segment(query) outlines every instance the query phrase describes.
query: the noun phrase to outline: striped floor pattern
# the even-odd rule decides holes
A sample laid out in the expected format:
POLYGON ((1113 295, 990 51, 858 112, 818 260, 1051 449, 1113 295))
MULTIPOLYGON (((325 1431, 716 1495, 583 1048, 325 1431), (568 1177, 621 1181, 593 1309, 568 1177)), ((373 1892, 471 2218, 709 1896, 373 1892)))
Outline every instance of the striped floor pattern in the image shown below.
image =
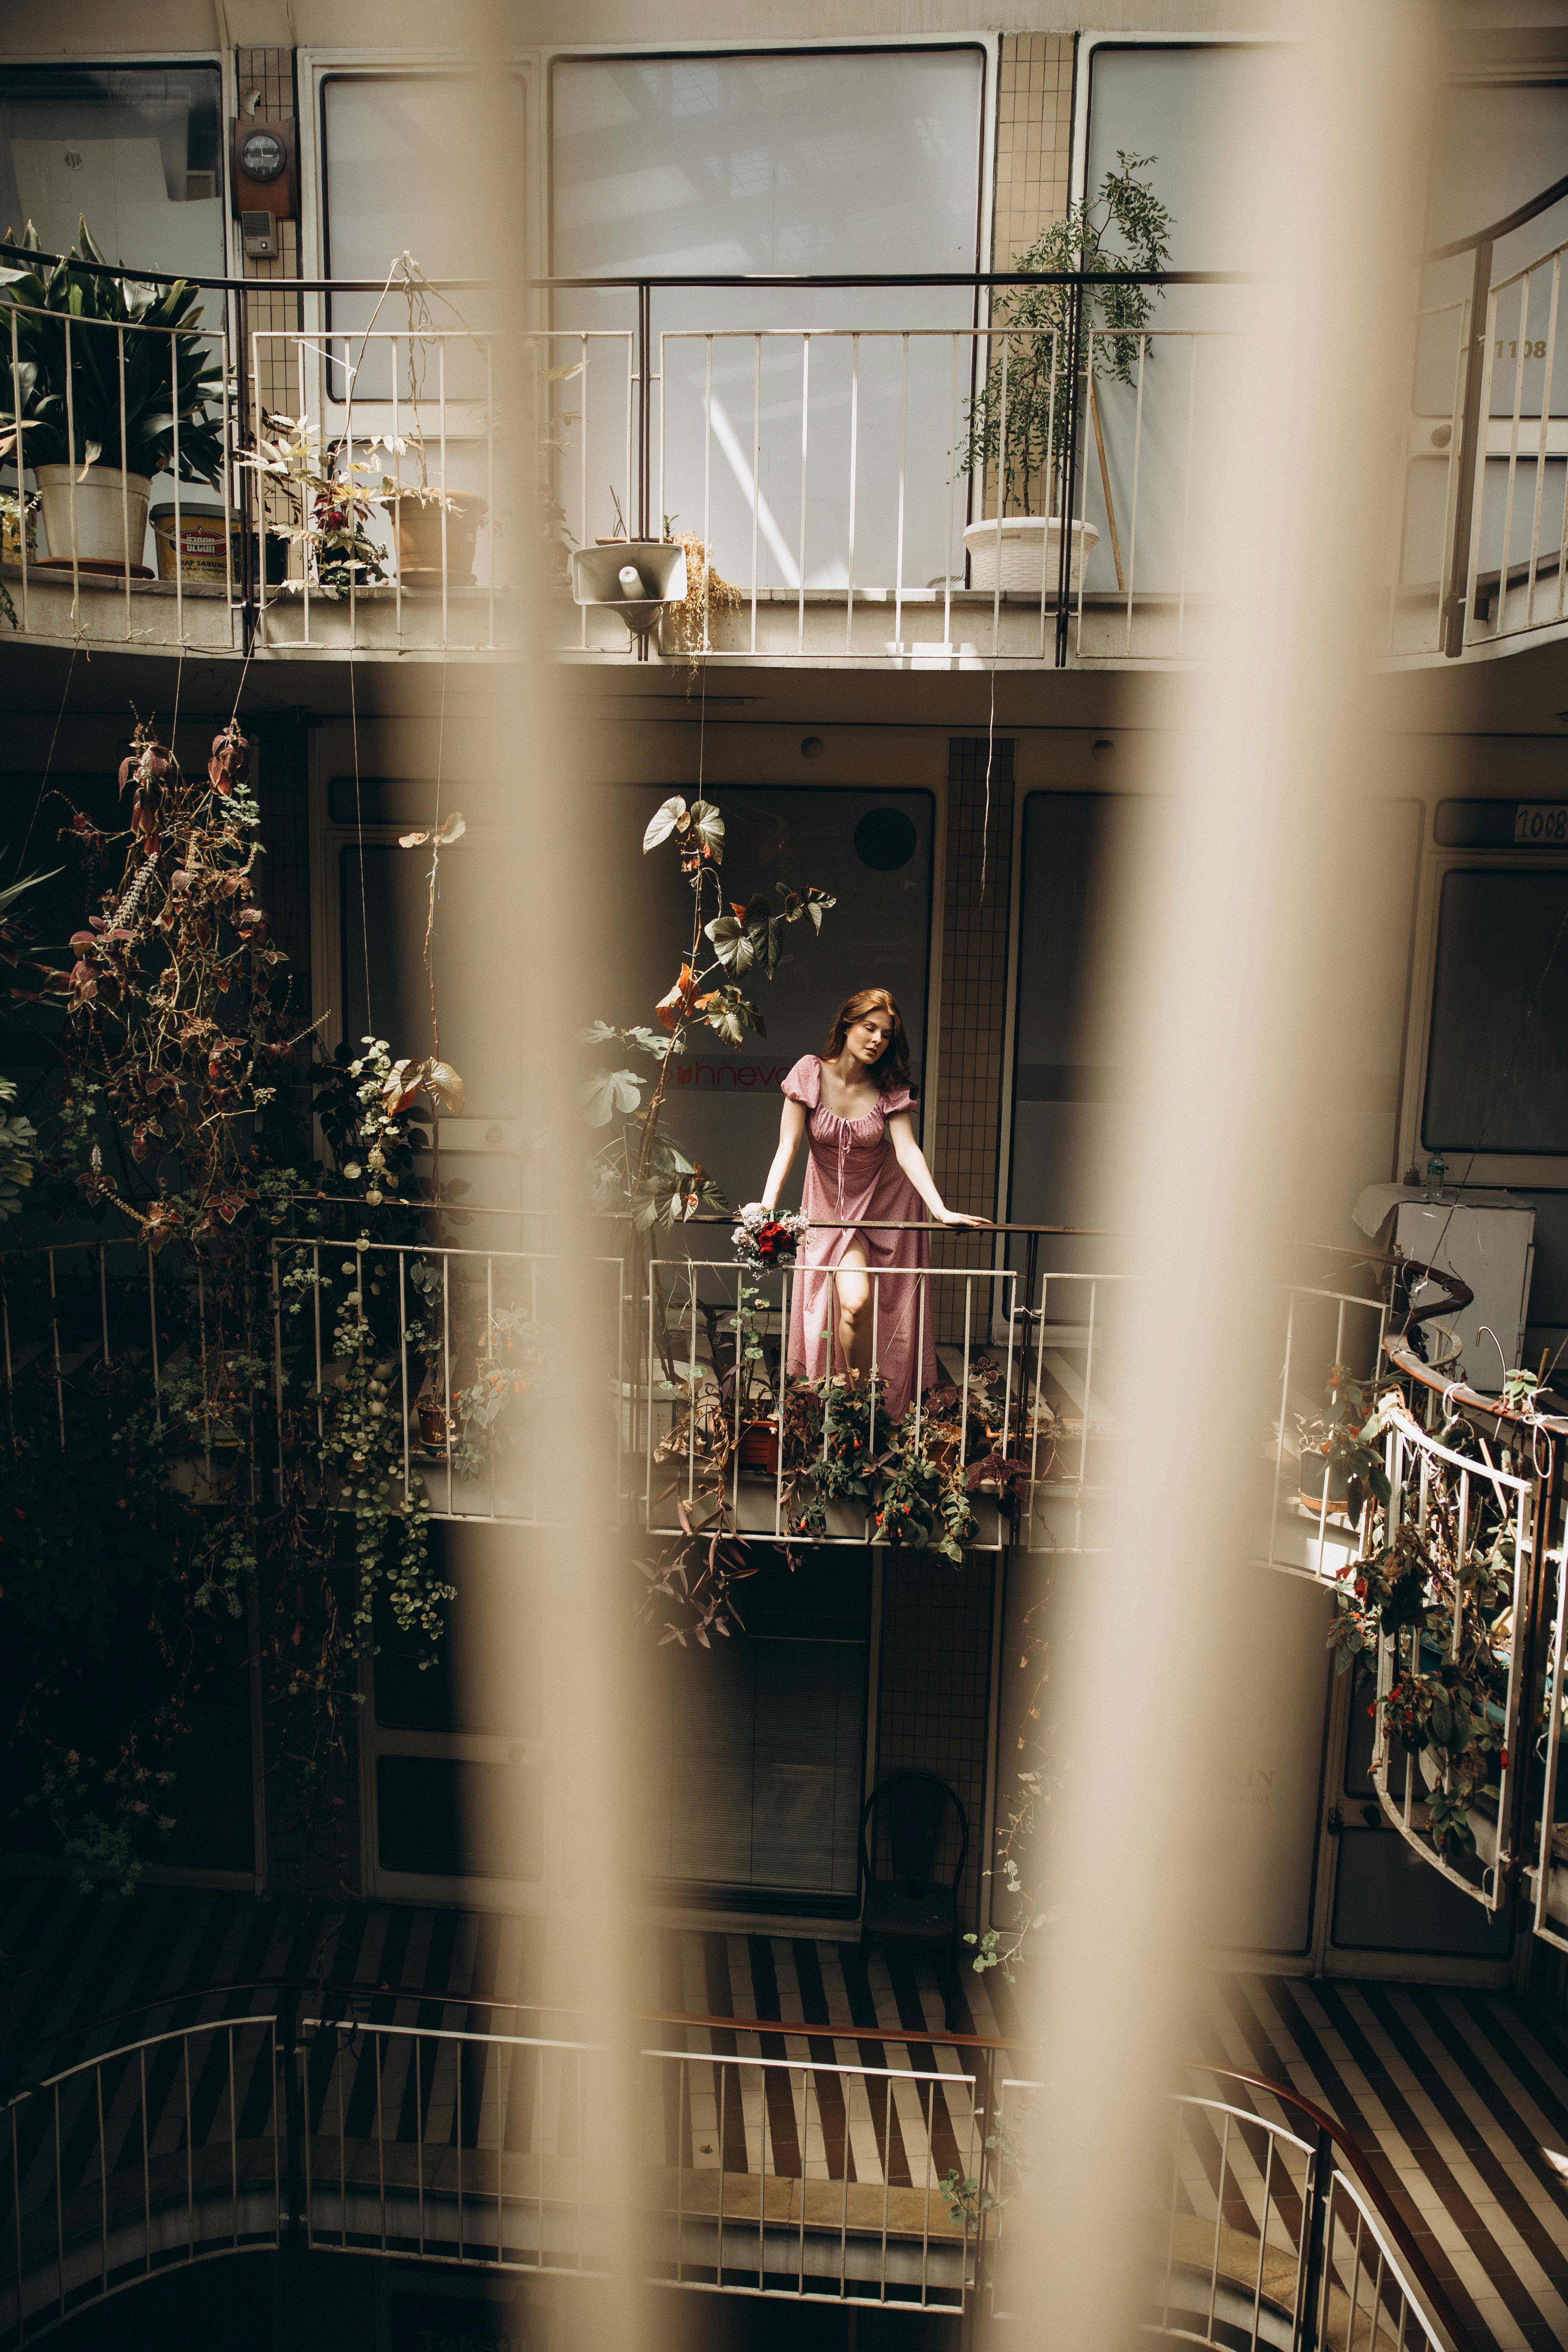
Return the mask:
MULTIPOLYGON (((1331 2112, 1363 2147, 1422 2243, 1479 2352, 1568 2346, 1568 2029, 1499 1994, 1231 1974, 1209 1979, 1192 2026, 1194 2054, 1289 2083, 1331 2112)), ((487 2027, 487 1999, 562 2006, 550 2030, 562 2031, 572 1988, 568 1953, 553 1965, 536 1921, 456 1910, 364 1905, 290 1916, 276 1902, 191 1889, 149 1888, 122 1904, 83 1901, 61 1880, 18 1874, 0 1880, 0 1993, 10 2065, 34 2079, 142 2032, 268 2011, 268 1996, 203 1993, 202 1987, 268 1977, 310 1978, 326 1989, 359 1988, 358 2015, 389 2023, 487 2027), (135 2028, 101 2022, 138 2004, 151 2004, 135 2028), (375 1992, 394 1985, 419 1994, 400 2003, 375 1992)), ((672 2051, 796 2057, 863 2067, 926 2068, 948 2077, 930 2097, 891 2096, 885 2116, 822 2105, 809 2144, 805 2121, 748 2070, 755 2095, 723 2116, 702 2105, 704 2072, 693 2067, 673 2123, 672 2162, 745 2171, 766 2132, 775 2170, 795 2130, 800 2173, 922 2189, 964 2152, 971 2128, 959 2053, 904 2043, 900 2034, 942 2027, 941 1993, 909 1961, 875 1955, 865 1971, 853 1944, 661 1927, 648 2005, 675 2016, 797 2021, 802 2032, 784 2039, 680 2023, 658 2029, 659 2046, 672 2051)), ((457 2131, 454 2074, 399 2086, 400 2127, 419 2137, 457 2131)), ((1004 1984, 966 1972, 959 2030, 1015 2037, 1019 2022, 1004 1984)), ((469 2082, 463 2143, 486 2145, 488 2095, 483 2071, 469 2082)), ((315 2084, 318 2117, 339 2087, 326 2072, 315 2084)))

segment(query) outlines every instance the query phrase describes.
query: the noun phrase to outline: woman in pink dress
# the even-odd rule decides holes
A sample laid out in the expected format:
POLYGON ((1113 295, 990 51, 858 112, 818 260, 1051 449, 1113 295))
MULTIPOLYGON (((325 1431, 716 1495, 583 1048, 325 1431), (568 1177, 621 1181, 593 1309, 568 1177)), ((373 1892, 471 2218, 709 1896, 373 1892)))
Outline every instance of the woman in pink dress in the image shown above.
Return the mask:
POLYGON ((908 1046, 900 1013, 889 991, 870 988, 854 994, 840 1010, 822 1056, 803 1056, 782 1083, 785 1098, 777 1149, 763 1192, 763 1205, 773 1211, 804 1135, 809 1146, 802 1209, 812 1222, 796 1276, 787 1360, 789 1373, 816 1379, 831 1369, 861 1382, 876 1364, 882 1381, 881 1409, 893 1420, 936 1380, 935 1300, 914 1273, 930 1264, 927 1230, 862 1231, 856 1223, 914 1221, 926 1210, 942 1225, 984 1226, 990 1221, 947 1209, 935 1186, 914 1131, 908 1046))

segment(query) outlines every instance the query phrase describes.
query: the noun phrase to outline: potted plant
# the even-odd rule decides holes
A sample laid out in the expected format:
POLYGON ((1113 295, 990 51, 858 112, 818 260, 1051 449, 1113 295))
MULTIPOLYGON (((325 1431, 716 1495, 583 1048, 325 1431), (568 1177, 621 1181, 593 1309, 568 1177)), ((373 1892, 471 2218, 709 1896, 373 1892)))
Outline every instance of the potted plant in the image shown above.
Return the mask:
MULTIPOLYGON (((1086 289, 1076 383, 1064 383, 1074 294, 1071 284, 1024 286, 1000 292, 992 309, 987 370, 970 404, 957 470, 970 476, 994 471, 998 518, 972 522, 963 532, 973 587, 1001 589, 1037 596, 1059 578, 1061 517, 1069 509, 1072 485, 1065 480, 1069 425, 1076 403, 1086 395, 1116 540, 1095 390, 1097 374, 1131 385, 1136 379, 1140 334, 1152 314, 1153 298, 1147 288, 1131 282, 1086 289)), ((1157 159, 1118 152, 1118 169, 1013 260, 1018 271, 1132 275, 1163 270, 1168 257, 1172 217, 1140 173, 1157 159)), ((1079 587, 1084 560, 1100 540, 1095 526, 1074 520, 1069 587, 1079 587)))
POLYGON ((727 1407, 739 1422, 738 1460, 741 1470, 776 1479, 780 1465, 780 1429, 777 1394, 770 1393, 761 1370, 765 1361, 759 1320, 763 1286, 758 1277, 769 1268, 793 1265, 799 1244, 809 1229, 809 1220, 795 1212, 773 1215, 758 1202, 744 1206, 732 1234, 739 1271, 737 1309, 731 1320, 736 1356, 728 1374, 727 1407))
MULTIPOLYGON (((47 270, 0 265, 0 302, 15 332, 18 366, 0 365, 0 456, 36 473, 49 551, 40 563, 149 576, 142 563, 153 475, 167 471, 191 482, 217 487, 225 467, 221 423, 222 366, 200 331, 199 288, 187 279, 163 288, 100 273, 103 260, 82 219, 73 251, 47 270)), ((39 239, 30 220, 21 243, 37 252, 39 239)))
MULTIPOLYGON (((289 543, 300 551, 300 572, 284 583, 290 592, 301 592, 307 581, 329 600, 344 601, 352 592, 386 583, 385 550, 368 534, 372 508, 384 499, 389 485, 378 467, 333 445, 324 446, 307 420, 263 411, 256 446, 238 460, 255 470, 282 500, 289 517, 289 543)), ((403 443, 380 436, 368 437, 363 445, 370 460, 379 448, 402 448, 403 443)))
POLYGON ((1383 1423, 1374 1403, 1373 1383, 1354 1381, 1345 1365, 1337 1363, 1330 1367, 1324 1411, 1311 1417, 1297 1416, 1300 1454, 1299 1498, 1301 1508, 1315 1518, 1328 1517, 1356 1526, 1370 1494, 1384 1499, 1386 1489, 1380 1441, 1383 1423))
POLYGON ((388 487, 380 499, 391 518, 399 577, 405 588, 439 588, 444 576, 448 586, 473 586, 477 534, 488 512, 487 501, 477 494, 442 489, 423 483, 388 487))

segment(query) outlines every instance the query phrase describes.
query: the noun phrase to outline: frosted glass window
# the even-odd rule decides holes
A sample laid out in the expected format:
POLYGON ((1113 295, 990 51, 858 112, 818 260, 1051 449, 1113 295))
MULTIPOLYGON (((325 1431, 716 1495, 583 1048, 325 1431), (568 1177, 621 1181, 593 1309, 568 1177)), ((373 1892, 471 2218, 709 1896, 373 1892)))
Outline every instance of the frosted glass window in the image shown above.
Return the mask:
POLYGON ((1568 873, 1451 870, 1443 879, 1422 1138, 1427 1150, 1561 1155, 1568 1150, 1568 873))
MULTIPOLYGON (((1203 44, 1097 47, 1091 55, 1087 177, 1091 190, 1115 167, 1119 151, 1153 159, 1144 175, 1173 215, 1170 268, 1183 269, 1261 270, 1269 265, 1266 225, 1257 207, 1237 200, 1244 188, 1268 179, 1269 124, 1289 52, 1277 45, 1203 44)), ((1162 307, 1168 316, 1177 301, 1202 301, 1211 289, 1173 289, 1162 307)))
POLYGON ((0 227, 19 236, 30 218, 46 250, 64 252, 75 242, 81 215, 104 255, 129 267, 216 277, 226 273, 219 73, 216 65, 195 64, 112 68, 8 66, 0 95, 0 227))
MULTIPOLYGON (((1271 266, 1261 210, 1246 194, 1268 180, 1268 128, 1287 51, 1268 45, 1097 47, 1090 58, 1087 177, 1091 194, 1116 167, 1119 150, 1149 160, 1142 175, 1173 216, 1168 267, 1178 269, 1265 271, 1271 266)), ((1171 288, 1154 299, 1141 380, 1123 384, 1102 367, 1095 374, 1115 523, 1125 563, 1135 547, 1135 584, 1148 593, 1216 593, 1227 584, 1215 568, 1220 557, 1194 520, 1208 508, 1208 486, 1226 478, 1235 333, 1246 329, 1251 299, 1246 288, 1171 288)), ((1089 593, 1117 593, 1116 551, 1100 468, 1086 442, 1080 477, 1081 511, 1100 535, 1089 558, 1085 583, 1089 593)))
MULTIPOLYGON (((973 272, 977 266, 984 51, 965 47, 894 51, 560 61, 552 71, 552 266, 557 276, 711 272, 973 272)), ((854 561, 858 586, 894 581, 900 456, 906 489, 903 580, 917 585, 961 568, 968 485, 952 476, 956 415, 969 394, 971 346, 920 331, 973 325, 973 294, 967 289, 774 293, 762 289, 662 292, 654 297, 655 336, 700 331, 696 340, 665 340, 655 422, 656 506, 713 543, 721 572, 742 585, 763 587, 839 587, 849 578, 851 414, 857 425, 854 561), (857 354, 847 336, 816 335, 806 369, 799 335, 764 330, 896 329, 890 337, 865 332, 857 354), (803 513, 803 408, 807 428, 803 513)), ((562 499, 573 533, 585 541, 613 527, 610 488, 627 504, 625 356, 617 385, 608 353, 596 354, 589 383, 585 504, 575 441, 562 461, 562 499)), ((616 328, 634 322, 632 296, 561 296, 557 326, 616 328)), ((573 385, 569 407, 583 411, 583 386, 573 385)))
MULTIPOLYGON (((457 77, 330 76, 323 87, 325 268, 330 277, 384 283, 395 259, 406 249, 430 280, 482 276, 484 245, 475 239, 474 220, 489 213, 500 179, 488 152, 496 122, 489 110, 479 125, 474 83, 457 77)), ((345 368, 353 368, 354 398, 389 399, 395 365, 400 402, 416 395, 431 411, 423 429, 434 432, 443 365, 437 342, 424 338, 409 348, 410 310, 406 295, 393 295, 378 305, 377 294, 335 293, 331 299, 329 324, 339 329, 395 331, 405 339, 395 351, 334 341, 332 395, 342 397, 345 368)), ((437 329, 484 328, 495 323, 494 298, 465 292, 447 299, 429 298, 429 324, 437 329)), ((479 353, 448 343, 445 363, 447 398, 487 398, 487 377, 479 353)), ((518 152, 523 136, 522 89, 511 84, 518 152)))

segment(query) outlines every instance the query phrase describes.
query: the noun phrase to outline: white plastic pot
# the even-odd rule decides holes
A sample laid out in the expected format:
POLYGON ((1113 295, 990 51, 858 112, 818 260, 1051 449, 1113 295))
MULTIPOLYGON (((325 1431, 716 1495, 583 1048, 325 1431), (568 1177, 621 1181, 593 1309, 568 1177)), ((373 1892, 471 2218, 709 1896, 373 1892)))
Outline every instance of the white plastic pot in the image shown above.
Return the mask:
MULTIPOLYGON (((1000 553, 1000 586, 1003 593, 1038 597, 1054 593, 1059 579, 1061 522, 1058 518, 1011 517, 1001 520, 998 547, 998 525, 995 520, 973 522, 963 531, 972 589, 994 592, 997 586, 997 565, 1000 553)), ((1099 542, 1098 528, 1077 520, 1071 526, 1072 541, 1069 593, 1078 593, 1084 557, 1099 542)))
POLYGON ((148 478, 101 466, 43 465, 37 471, 48 556, 56 564, 74 559, 80 564, 123 573, 128 562, 132 570, 142 569, 151 483, 148 478))

